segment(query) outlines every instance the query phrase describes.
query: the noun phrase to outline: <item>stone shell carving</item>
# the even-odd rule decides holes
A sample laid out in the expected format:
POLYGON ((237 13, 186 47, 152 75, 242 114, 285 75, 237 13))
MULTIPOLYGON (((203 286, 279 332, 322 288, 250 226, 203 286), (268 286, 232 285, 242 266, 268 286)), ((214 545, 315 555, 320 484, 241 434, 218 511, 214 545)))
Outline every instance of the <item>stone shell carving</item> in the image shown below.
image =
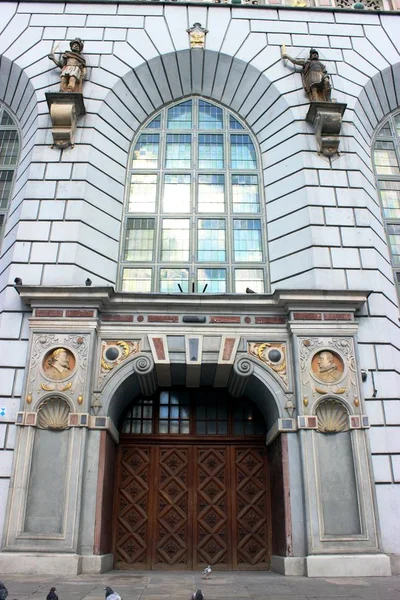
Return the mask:
POLYGON ((58 397, 52 397, 43 401, 38 410, 37 426, 42 429, 46 429, 54 431, 63 430, 68 428, 68 418, 70 411, 69 407, 66 401, 58 397))
POLYGON ((349 429, 348 422, 348 412, 342 403, 332 399, 323 402, 316 408, 316 414, 318 421, 318 431, 321 433, 336 433, 346 431, 349 429))

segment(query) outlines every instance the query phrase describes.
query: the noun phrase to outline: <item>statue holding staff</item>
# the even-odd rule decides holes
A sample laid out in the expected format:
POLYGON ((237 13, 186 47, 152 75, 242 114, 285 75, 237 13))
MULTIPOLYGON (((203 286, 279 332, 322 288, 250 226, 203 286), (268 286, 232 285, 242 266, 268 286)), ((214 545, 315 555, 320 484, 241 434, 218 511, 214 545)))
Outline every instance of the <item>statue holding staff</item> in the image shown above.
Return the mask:
POLYGON ((71 51, 66 51, 60 55, 59 61, 56 59, 54 53, 49 54, 48 58, 54 62, 61 70, 61 77, 60 92, 75 92, 82 93, 83 80, 86 72, 86 60, 81 54, 84 44, 80 38, 76 38, 70 42, 71 51))
POLYGON ((281 53, 282 59, 286 59, 295 65, 303 66, 301 74, 302 78, 303 86, 311 101, 312 102, 331 102, 331 85, 329 76, 327 72, 326 67, 323 63, 319 61, 319 54, 317 50, 313 48, 310 51, 308 59, 295 59, 286 54, 286 47, 282 45, 281 53))

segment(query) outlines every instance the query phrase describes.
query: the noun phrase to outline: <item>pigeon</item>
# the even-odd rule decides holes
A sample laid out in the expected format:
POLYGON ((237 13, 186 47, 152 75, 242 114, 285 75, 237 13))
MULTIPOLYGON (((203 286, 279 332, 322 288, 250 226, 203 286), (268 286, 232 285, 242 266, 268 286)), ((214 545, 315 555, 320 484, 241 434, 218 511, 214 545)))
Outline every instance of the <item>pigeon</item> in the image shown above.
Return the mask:
POLYGON ((56 592, 56 588, 55 587, 51 587, 50 591, 47 596, 46 599, 47 600, 58 600, 58 595, 54 592, 56 592))
POLYGON ((205 575, 207 579, 208 579, 211 574, 212 570, 210 565, 206 565, 208 566, 202 571, 203 575, 205 575))
POLYGON ((255 294, 256 292, 250 288, 248 286, 245 291, 246 291, 247 294, 255 294))
POLYGON ((85 282, 85 284, 87 287, 91 286, 92 282, 93 281, 89 278, 87 278, 85 282))
POLYGON ((22 285, 23 283, 21 278, 17 277, 14 280, 14 284, 18 286, 22 285))
POLYGON ((204 595, 200 589, 197 590, 197 591, 192 594, 192 600, 204 600, 204 595))
POLYGON ((121 596, 115 592, 114 592, 112 588, 107 586, 105 589, 105 600, 122 600, 121 596))
POLYGON ((4 584, 0 581, 0 600, 6 600, 8 595, 8 591, 4 584))

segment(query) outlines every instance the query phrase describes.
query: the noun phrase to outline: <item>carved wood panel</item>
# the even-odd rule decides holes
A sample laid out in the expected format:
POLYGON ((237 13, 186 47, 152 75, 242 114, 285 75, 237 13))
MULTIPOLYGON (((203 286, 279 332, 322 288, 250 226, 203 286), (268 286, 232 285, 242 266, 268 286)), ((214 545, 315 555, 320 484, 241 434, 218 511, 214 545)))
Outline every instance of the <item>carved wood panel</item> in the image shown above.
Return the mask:
POLYGON ((186 445, 161 444, 159 440, 152 445, 120 447, 114 535, 115 541, 116 568, 133 569, 165 569, 190 570, 203 568, 207 563, 220 570, 251 569, 268 569, 270 553, 266 459, 264 446, 217 445, 200 444, 198 440, 186 445))

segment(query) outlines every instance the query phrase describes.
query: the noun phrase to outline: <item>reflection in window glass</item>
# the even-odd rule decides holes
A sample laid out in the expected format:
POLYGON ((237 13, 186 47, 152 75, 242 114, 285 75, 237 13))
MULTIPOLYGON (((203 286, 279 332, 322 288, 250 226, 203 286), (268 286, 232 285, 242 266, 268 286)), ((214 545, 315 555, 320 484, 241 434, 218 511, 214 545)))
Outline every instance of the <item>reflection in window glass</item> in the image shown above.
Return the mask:
POLYGON ((0 209, 6 209, 8 204, 9 199, 11 190, 11 186, 13 178, 13 171, 0 170, 0 209))
POLYGON ((223 148, 223 136, 214 134, 199 134, 199 169, 221 169, 224 167, 223 148))
POLYGON ((128 212, 146 212, 151 213, 155 212, 156 204, 157 182, 157 175, 147 174, 149 175, 141 174, 133 174, 131 180, 130 195, 129 197, 128 212))
POLYGON ((198 175, 198 211, 202 213, 207 212, 213 213, 216 212, 224 212, 225 206, 224 175, 198 175))
POLYGON ((181 169, 190 168, 191 158, 191 135, 187 134, 167 134, 166 154, 165 167, 173 169, 177 168, 181 169))
POLYGON ((256 154, 254 146, 249 135, 241 134, 231 134, 231 169, 256 169, 257 167, 256 154))
POLYGON ((165 262, 168 261, 187 261, 189 258, 189 219, 163 219, 162 232, 162 241, 161 260, 165 262))
POLYGON ((399 167, 394 147, 394 143, 389 141, 378 141, 375 143, 374 158, 376 170, 378 175, 384 174, 388 174, 399 175, 400 173, 399 167))
POLYGON ((187 269, 179 269, 160 269, 160 292, 167 293, 173 293, 188 292, 189 270, 187 269), (181 290, 179 287, 180 284, 181 290))
POLYGON ((392 255, 392 261, 393 265, 399 267, 400 265, 400 224, 398 225, 392 224, 387 225, 387 229, 392 255))
POLYGON ((192 101, 186 101, 168 109, 167 128, 170 129, 192 129, 192 101))
POLYGON ((8 114, 4 108, 3 111, 0 122, 1 127, 2 126, 15 126, 15 124, 11 116, 11 115, 8 114))
POLYGON ((392 137, 392 131, 390 122, 387 122, 380 130, 378 134, 379 136, 388 137, 392 137))
POLYGON ((150 129, 160 129, 161 127, 161 115, 157 115, 149 124, 148 122, 147 128, 150 129))
POLYGON ((400 115, 396 115, 394 118, 394 121, 396 130, 396 134, 399 138, 400 136, 400 115))
POLYGON ((261 225, 259 220, 241 219, 234 219, 234 260, 241 262, 260 262, 262 259, 261 232, 261 225))
POLYGON ((225 293, 227 284, 226 279, 226 269, 206 268, 208 269, 198 269, 197 274, 197 292, 200 293, 204 292, 207 293, 225 293), (207 284, 207 287, 204 291, 204 289, 207 284))
POLYGON ((151 287, 152 269, 148 268, 141 269, 137 268, 123 268, 123 281, 122 290, 126 292, 138 292, 145 293, 151 291, 151 287))
POLYGON ((17 130, 4 130, 0 132, 0 166, 16 166, 19 152, 19 138, 17 130))
POLYGON ((137 143, 136 144, 133 155, 132 168, 156 168, 158 165, 159 139, 159 134, 141 134, 137 143))
POLYGON ((153 257, 154 229, 154 219, 138 218, 128 219, 126 232, 125 245, 125 252, 124 259, 127 261, 151 261, 153 257))
POLYGON ((225 241, 225 219, 199 219, 198 224, 198 261, 205 262, 221 262, 226 260, 225 241))
POLYGON ((231 115, 230 114, 229 121, 229 125, 230 129, 244 129, 240 122, 231 115))
POLYGON ((262 269, 235 269, 235 293, 245 293, 247 287, 257 293, 264 293, 264 273, 262 269))
POLYGON ((190 186, 191 176, 189 175, 176 175, 172 174, 170 175, 165 175, 164 182, 163 202, 162 207, 164 212, 189 212, 190 208, 191 190, 190 186))
POLYGON ((391 219, 400 219, 400 181, 380 181, 380 193, 382 204, 383 210, 383 214, 384 218, 391 219))
POLYGON ((202 129, 218 130, 223 128, 223 113, 222 109, 216 106, 202 100, 199 100, 199 128, 202 129))
POLYGON ((260 211, 258 185, 258 179, 256 175, 232 175, 233 212, 238 213, 238 212, 247 213, 256 213, 260 211))

